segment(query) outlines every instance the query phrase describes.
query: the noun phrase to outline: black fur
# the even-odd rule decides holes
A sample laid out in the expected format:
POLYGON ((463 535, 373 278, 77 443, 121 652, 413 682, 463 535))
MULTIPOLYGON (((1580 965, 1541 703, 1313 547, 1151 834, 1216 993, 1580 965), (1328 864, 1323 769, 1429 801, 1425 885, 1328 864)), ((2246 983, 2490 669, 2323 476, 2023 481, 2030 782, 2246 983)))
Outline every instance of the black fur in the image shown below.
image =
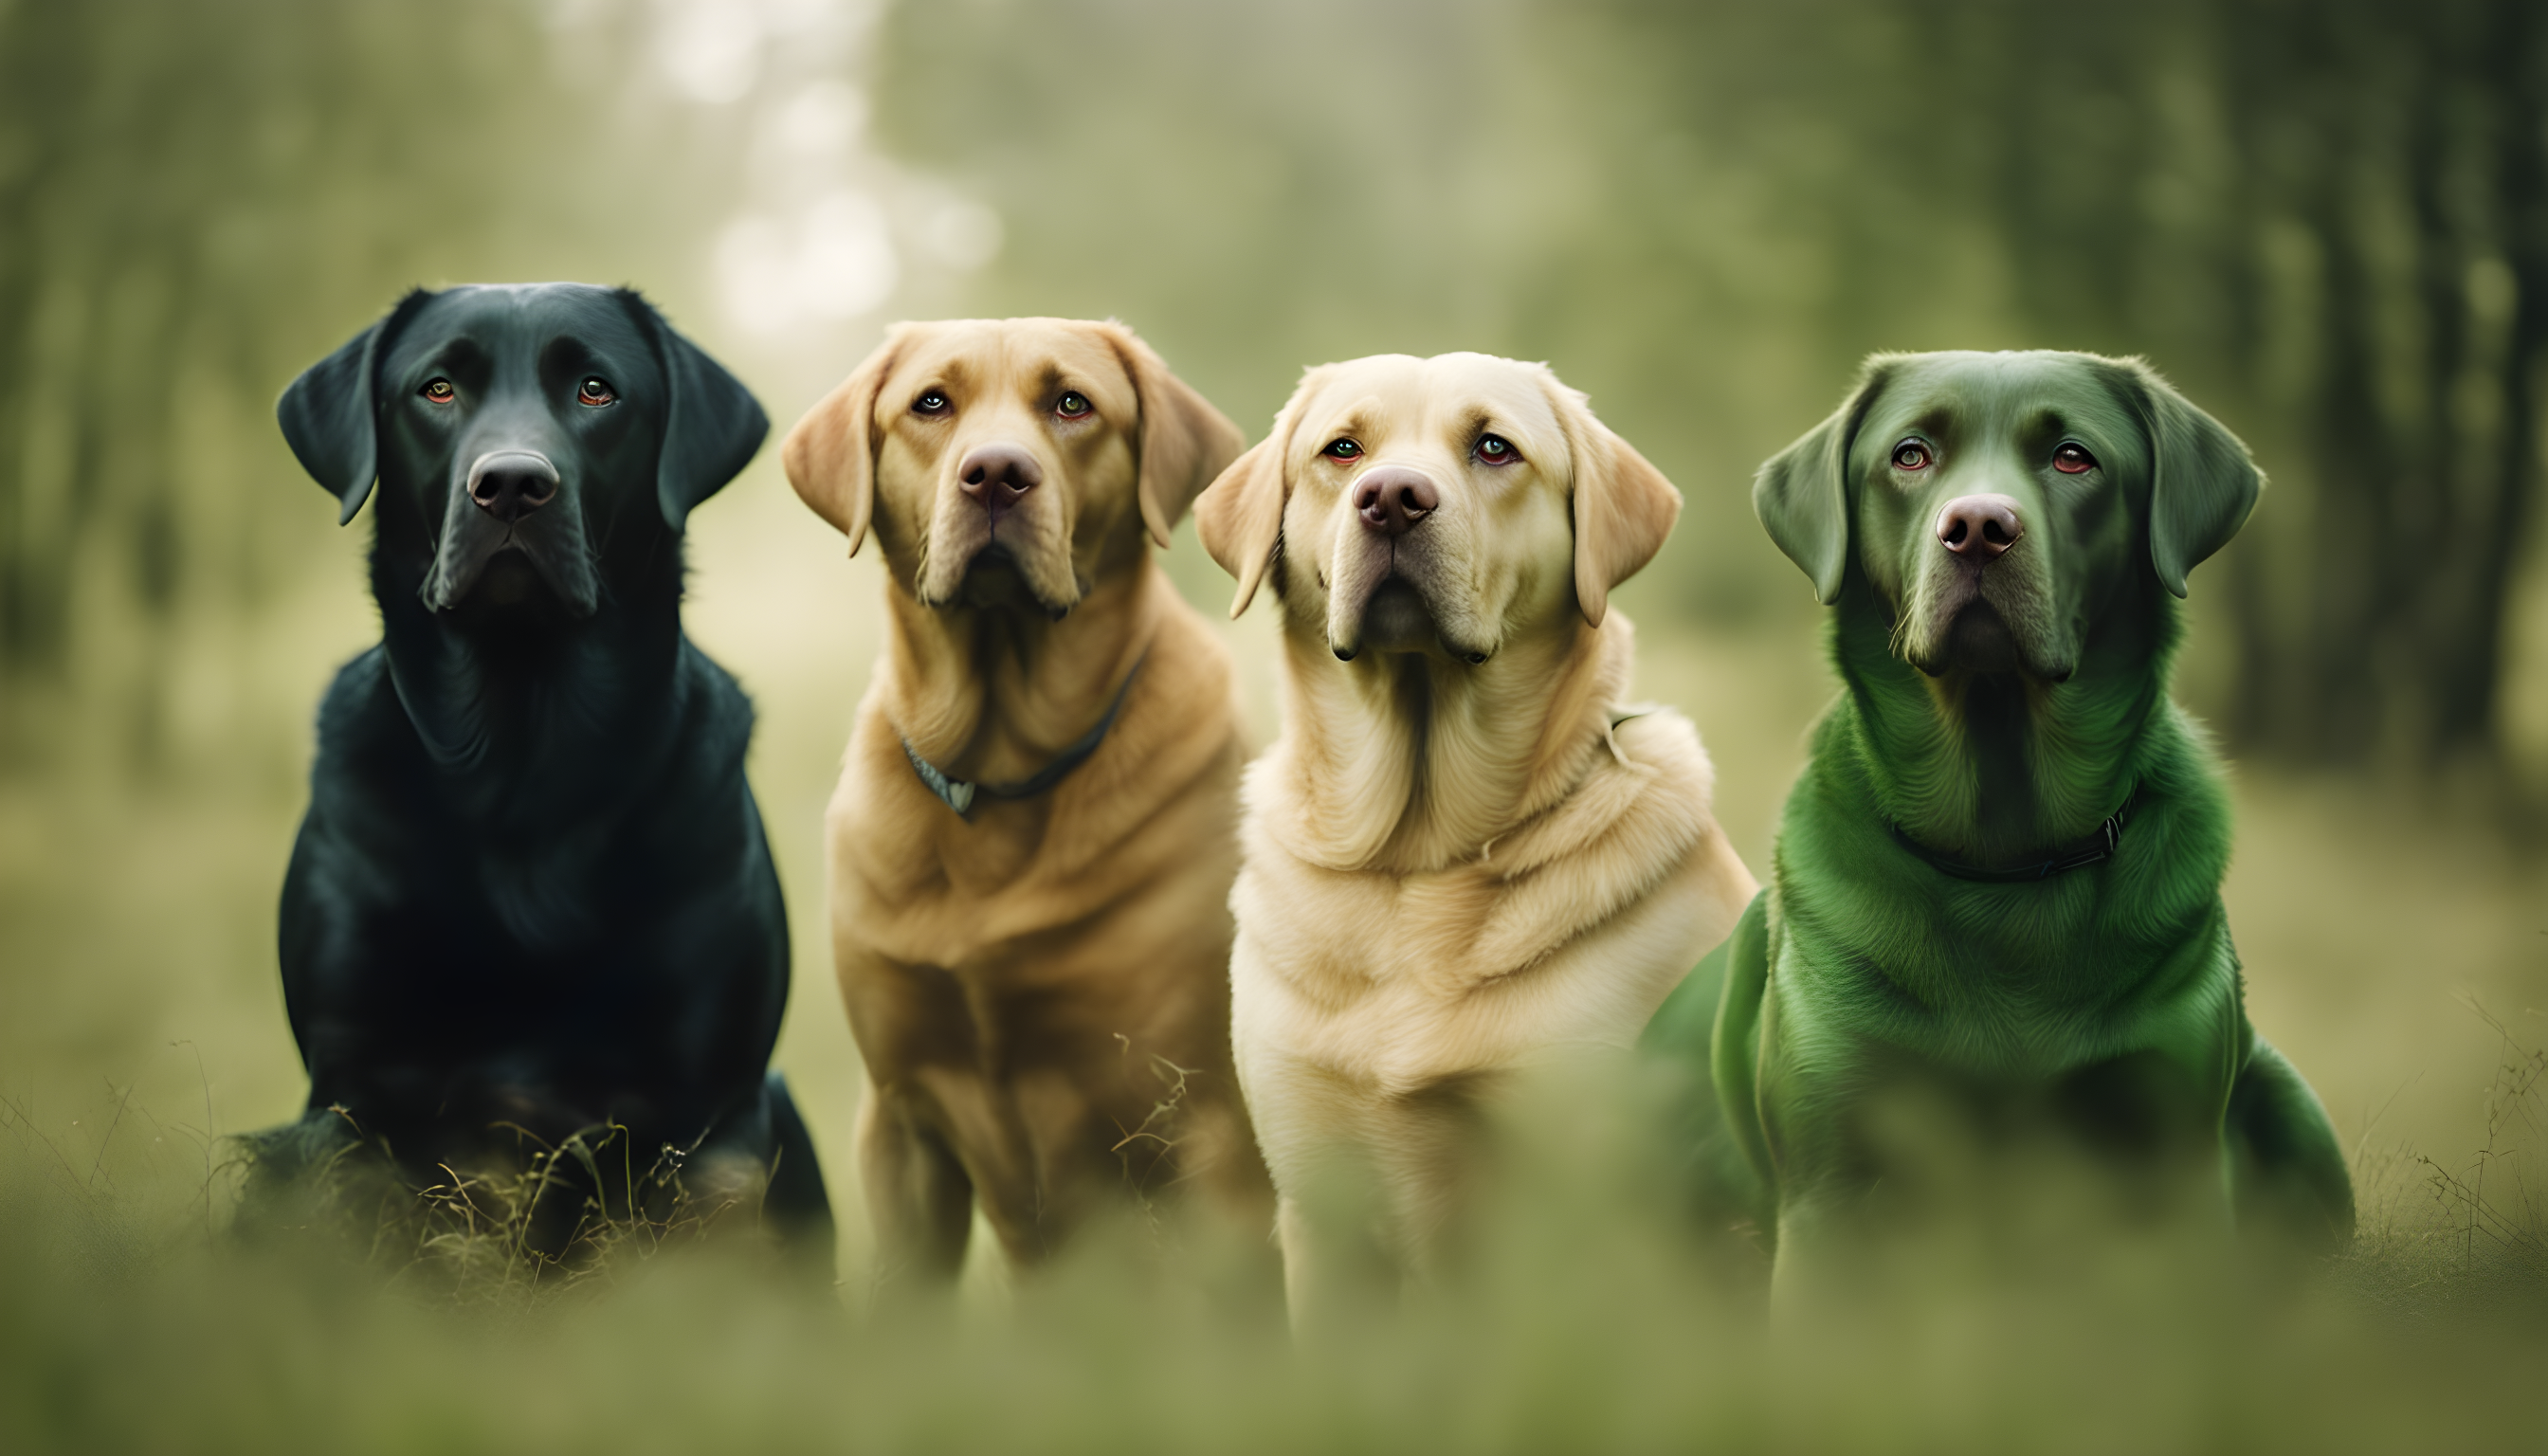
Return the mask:
POLYGON ((810 1142, 778 1077, 764 1075, 788 990, 788 944, 779 887, 743 767, 753 714, 737 683, 682 634, 682 527, 687 511, 734 476, 760 447, 768 421, 747 391, 633 293, 574 285, 418 292, 287 389, 277 414, 296 456, 353 514, 379 479, 371 573, 385 639, 341 671, 321 705, 311 800, 282 894, 280 948, 287 1007, 313 1085, 304 1121, 265 1138, 260 1176, 279 1179, 360 1129, 415 1180, 516 1149, 523 1131, 549 1145, 604 1122, 623 1126, 641 1162, 666 1145, 776 1163, 767 1207, 828 1246, 828 1208, 810 1142), (506 449, 539 452, 557 467, 556 498, 509 525, 468 498, 471 462, 506 449), (604 380, 617 398, 599 407, 578 399, 586 378, 604 380), (423 393, 436 378, 452 385, 447 403, 423 393))

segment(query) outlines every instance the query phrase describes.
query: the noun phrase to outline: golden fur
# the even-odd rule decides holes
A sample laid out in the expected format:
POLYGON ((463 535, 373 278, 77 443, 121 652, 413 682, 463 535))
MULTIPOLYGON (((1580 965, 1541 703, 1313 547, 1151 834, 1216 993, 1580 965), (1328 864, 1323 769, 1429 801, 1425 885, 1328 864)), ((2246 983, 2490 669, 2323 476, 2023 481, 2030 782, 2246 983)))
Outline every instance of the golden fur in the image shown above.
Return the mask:
POLYGON ((1709 813, 1712 771, 1689 723, 1667 710, 1620 714, 1633 657, 1631 627, 1605 607, 1609 591, 1652 558, 1679 512, 1679 493, 1543 367, 1473 354, 1372 357, 1310 371, 1264 442, 1226 471, 1195 506, 1203 542, 1239 583, 1233 614, 1270 579, 1282 610, 1284 710, 1281 739, 1247 771, 1231 979, 1237 1067, 1279 1198, 1278 1224, 1296 1320, 1332 1275, 1344 1231, 1317 1213, 1323 1170, 1346 1166, 1370 1180, 1384 1253, 1419 1277, 1473 1156, 1472 1133, 1501 1082, 1567 1049, 1629 1048, 1664 996, 1733 925, 1756 886, 1709 813), (1438 491, 1438 505, 1397 539, 1364 525, 1356 487, 1382 469, 1416 471, 1438 491), (1491 465, 1480 453, 1492 433, 1518 457, 1491 465), (1340 438, 1361 447, 1350 461, 1329 453, 1340 438))
POLYGON ((1109 1190, 1198 1178, 1260 1219, 1265 1185, 1228 1061, 1227 977, 1237 779, 1244 759, 1228 653, 1150 560, 1195 495, 1243 443, 1234 427, 1121 325, 1049 319, 905 324, 792 430, 782 449, 787 476, 808 504, 859 544, 871 526, 888 564, 888 638, 858 715, 828 818, 830 901, 839 981, 869 1079, 857 1138, 883 1268, 951 1275, 960 1266, 975 1198, 1014 1263, 1045 1257, 1109 1190), (903 744, 954 777, 997 783, 1028 779, 1099 723, 1122 690, 1123 708, 1095 753, 1045 794, 956 812, 917 777, 903 744), (957 487, 965 452, 998 442, 1025 449, 1044 479, 997 519, 957 487), (1085 418, 1062 417, 1064 391, 1085 397, 1085 418), (937 414, 915 412, 931 390, 937 414))

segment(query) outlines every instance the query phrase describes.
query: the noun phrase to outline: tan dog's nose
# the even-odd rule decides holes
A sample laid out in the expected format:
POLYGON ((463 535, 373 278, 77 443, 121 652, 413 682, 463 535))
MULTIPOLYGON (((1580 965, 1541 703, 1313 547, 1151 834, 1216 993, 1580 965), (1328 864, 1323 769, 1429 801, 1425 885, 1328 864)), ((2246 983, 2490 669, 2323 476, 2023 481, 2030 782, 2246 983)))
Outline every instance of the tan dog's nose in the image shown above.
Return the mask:
POLYGON ((1991 562, 2010 548, 2025 533, 2014 499, 1998 495, 1979 495, 1953 499, 1942 510, 1936 525, 1937 536, 1951 553, 1977 564, 1991 562))
POLYGON ((546 457, 535 452, 510 450, 485 453, 473 462, 468 481, 469 495, 476 504, 508 525, 555 499, 560 483, 559 472, 546 457))
POLYGON ((957 470, 959 487, 967 497, 979 501, 996 516, 1014 504, 1019 499, 1043 483, 1043 470, 1034 457, 1020 446, 1004 443, 991 443, 974 447, 960 459, 957 470))
POLYGON ((1368 472, 1355 487, 1355 505, 1366 527, 1391 537, 1403 536, 1440 504, 1435 486, 1419 472, 1403 467, 1383 467, 1368 472))

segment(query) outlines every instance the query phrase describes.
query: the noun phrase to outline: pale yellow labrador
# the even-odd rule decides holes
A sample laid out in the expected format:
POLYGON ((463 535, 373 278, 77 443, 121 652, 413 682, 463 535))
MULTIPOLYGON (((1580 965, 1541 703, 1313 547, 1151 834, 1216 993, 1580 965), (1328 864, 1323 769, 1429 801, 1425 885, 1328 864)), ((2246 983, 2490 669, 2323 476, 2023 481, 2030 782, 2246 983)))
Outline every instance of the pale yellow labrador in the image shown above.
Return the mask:
POLYGON ((1271 1203, 1228 1061, 1227 965, 1241 742, 1228 653, 1151 560, 1193 498, 1244 443, 1235 428, 1128 330, 1111 322, 1025 318, 903 324, 785 439, 783 465, 802 499, 858 545, 872 529, 887 564, 887 639, 858 715, 828 818, 830 908, 839 980, 869 1079, 857 1140, 883 1272, 950 1278, 961 1265, 976 1201, 1013 1260, 1030 1265, 1053 1251, 1094 1206, 1196 1181, 1259 1228, 1271 1203))
POLYGON ((1282 736, 1247 772, 1231 975, 1236 1065, 1278 1195, 1278 1228, 1297 1320, 1348 1230, 1325 1226, 1314 1195, 1324 1169, 1353 1167, 1376 1193, 1379 1242, 1404 1274, 1421 1279, 1438 1230, 1457 1206, 1483 1113, 1511 1074, 1573 1050, 1629 1048, 1664 996, 1732 927, 1757 886, 1711 816, 1712 770, 1690 723, 1667 709, 1624 709, 1633 656, 1630 624, 1605 608, 1608 592, 1654 557, 1680 511, 1675 488, 1543 366, 1467 353, 1367 358, 1310 370, 1265 441, 1236 461, 1196 502, 1201 539, 1238 584, 1233 615, 1269 581, 1282 612, 1282 736))

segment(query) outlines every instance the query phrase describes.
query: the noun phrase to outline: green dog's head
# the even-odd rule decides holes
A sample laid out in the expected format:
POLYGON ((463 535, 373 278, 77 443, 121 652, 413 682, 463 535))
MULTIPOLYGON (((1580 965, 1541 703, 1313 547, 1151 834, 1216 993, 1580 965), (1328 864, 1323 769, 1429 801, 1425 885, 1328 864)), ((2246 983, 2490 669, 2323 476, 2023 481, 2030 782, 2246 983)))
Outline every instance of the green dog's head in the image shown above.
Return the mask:
POLYGON ((1925 674, 2019 672, 2043 682, 2065 682, 2077 668, 2092 620, 2144 571, 2181 598, 2188 570, 2220 549, 2244 523, 2263 482, 2242 443, 2138 361, 2065 352, 1881 354, 1870 359, 1860 387, 1834 415, 1763 466, 1754 487, 1755 507, 1774 542, 1809 575, 1823 603, 1838 601, 1853 562, 1894 622, 1894 651, 1925 674))

